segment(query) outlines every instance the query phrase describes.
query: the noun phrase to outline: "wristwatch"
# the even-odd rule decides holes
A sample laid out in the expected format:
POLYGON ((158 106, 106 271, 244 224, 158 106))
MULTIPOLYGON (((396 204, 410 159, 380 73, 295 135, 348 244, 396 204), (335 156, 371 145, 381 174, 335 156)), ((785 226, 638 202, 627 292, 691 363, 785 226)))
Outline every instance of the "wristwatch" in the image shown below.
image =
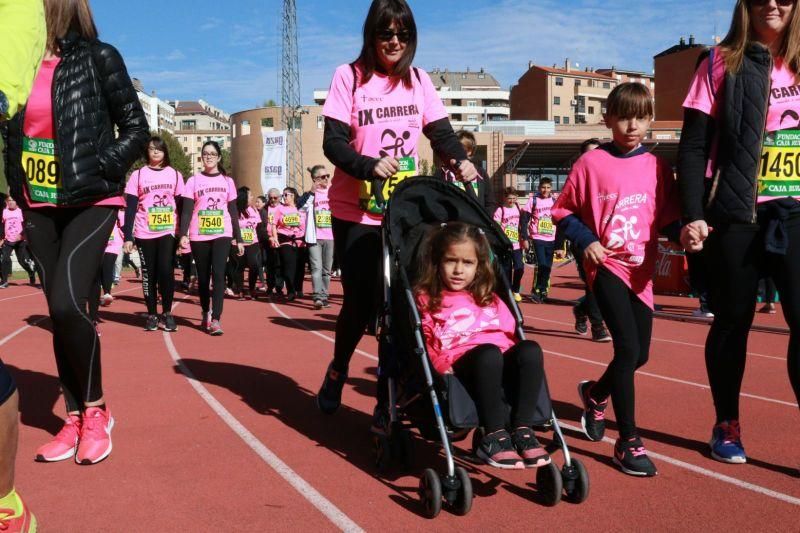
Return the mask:
POLYGON ((6 120, 10 118, 8 115, 9 107, 9 103, 7 98, 4 92, 0 89, 0 120, 6 120))

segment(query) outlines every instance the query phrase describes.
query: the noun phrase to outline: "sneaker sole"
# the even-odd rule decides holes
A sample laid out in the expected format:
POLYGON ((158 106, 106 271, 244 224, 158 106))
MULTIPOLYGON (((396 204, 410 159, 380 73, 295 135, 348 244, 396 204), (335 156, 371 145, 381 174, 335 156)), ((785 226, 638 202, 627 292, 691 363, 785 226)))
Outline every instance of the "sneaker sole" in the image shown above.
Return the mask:
POLYGON ((708 443, 711 449, 711 457, 716 460, 720 462, 731 464, 745 464, 747 461, 746 456, 737 456, 729 458, 726 458, 715 453, 713 449, 713 440, 708 443))
POLYGON ((110 454, 113 448, 113 445, 110 436, 115 424, 115 420, 112 416, 109 422, 109 426, 107 432, 109 439, 109 446, 105 451, 100 457, 93 461, 90 459, 83 459, 79 461, 76 453, 75 459, 76 463, 85 466, 96 464, 106 459, 110 454))
POLYGON ((657 471, 653 473, 632 470, 626 467, 614 456, 611 461, 625 474, 637 477, 655 477, 658 473, 657 471))
POLYGON ((208 333, 212 336, 220 336, 224 334, 225 333, 221 330, 216 330, 218 331, 210 332, 208 333))
POLYGON ((45 463, 58 462, 74 458, 77 451, 77 446, 75 446, 69 452, 65 452, 63 455, 49 458, 47 458, 40 454, 35 455, 35 462, 45 463))
POLYGON ((497 468, 507 470, 521 470, 526 468, 521 460, 513 465, 498 463, 492 460, 482 449, 478 449, 477 454, 476 452, 477 457, 483 461, 488 465, 497 468))
POLYGON ((319 393, 316 397, 316 403, 318 408, 323 414, 330 415, 334 414, 338 409, 341 404, 339 404, 332 408, 327 408, 323 406, 320 402, 320 401, 319 393))
POLYGON ((598 442, 602 440, 603 436, 597 439, 596 439, 589 435, 586 425, 586 416, 585 412, 587 408, 582 391, 582 385, 585 383, 589 383, 589 380, 585 380, 578 383, 577 389, 581 403, 582 409, 583 407, 581 418, 581 425, 583 432, 587 439, 593 442, 598 442))
POLYGON ((541 458, 537 460, 535 464, 533 463, 527 462, 523 459, 524 468, 531 469, 549 465, 552 461, 550 457, 545 459, 541 458))

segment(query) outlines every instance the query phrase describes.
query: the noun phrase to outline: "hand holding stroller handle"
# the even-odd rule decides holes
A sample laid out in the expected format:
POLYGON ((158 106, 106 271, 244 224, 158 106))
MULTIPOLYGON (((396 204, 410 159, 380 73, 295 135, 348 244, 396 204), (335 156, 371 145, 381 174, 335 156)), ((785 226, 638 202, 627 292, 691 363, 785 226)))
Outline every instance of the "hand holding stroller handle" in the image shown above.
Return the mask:
POLYGON ((386 200, 383 194, 383 186, 385 180, 380 178, 374 178, 371 183, 371 186, 376 206, 381 209, 385 208, 386 200))

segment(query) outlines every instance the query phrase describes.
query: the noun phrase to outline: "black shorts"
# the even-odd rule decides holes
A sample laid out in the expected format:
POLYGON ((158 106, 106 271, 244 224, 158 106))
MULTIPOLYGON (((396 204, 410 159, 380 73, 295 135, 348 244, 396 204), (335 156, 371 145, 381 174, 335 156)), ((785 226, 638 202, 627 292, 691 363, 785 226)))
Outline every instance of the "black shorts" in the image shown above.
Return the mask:
POLYGON ((4 404, 16 390, 16 384, 10 373, 1 360, 0 361, 0 405, 4 404))

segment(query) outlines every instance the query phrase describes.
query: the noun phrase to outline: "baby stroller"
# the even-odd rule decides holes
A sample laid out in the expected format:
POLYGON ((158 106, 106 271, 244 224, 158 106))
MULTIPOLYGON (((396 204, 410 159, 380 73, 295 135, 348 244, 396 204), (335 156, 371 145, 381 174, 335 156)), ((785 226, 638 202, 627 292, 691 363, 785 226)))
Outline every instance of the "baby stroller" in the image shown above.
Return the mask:
MULTIPOLYGON (((469 512, 472 502, 471 481, 465 468, 455 465, 451 442, 464 439, 473 428, 473 451, 483 437, 474 403, 458 380, 451 374, 440 376, 431 370, 412 287, 420 244, 430 228, 449 221, 460 221, 482 228, 491 246, 498 279, 497 292, 516 318, 518 337, 524 339, 522 316, 511 292, 510 285, 502 267, 511 260, 512 245, 501 229, 486 213, 473 194, 435 178, 418 177, 401 182, 396 188, 387 207, 383 224, 383 261, 384 305, 379 318, 379 396, 390 407, 386 435, 375 436, 376 465, 383 468, 389 460, 398 460, 409 466, 413 447, 410 428, 417 428, 423 438, 440 441, 446 456, 446 471, 442 474, 431 468, 425 469, 420 480, 419 493, 427 518, 438 516, 443 503, 454 513, 463 515, 469 512)), ((546 380, 537 403, 537 428, 552 428, 555 433, 550 452, 562 449, 565 464, 560 471, 554 462, 537 469, 536 484, 540 499, 547 505, 556 505, 563 496, 579 504, 588 497, 589 479, 582 463, 571 456, 552 408, 546 380)))

